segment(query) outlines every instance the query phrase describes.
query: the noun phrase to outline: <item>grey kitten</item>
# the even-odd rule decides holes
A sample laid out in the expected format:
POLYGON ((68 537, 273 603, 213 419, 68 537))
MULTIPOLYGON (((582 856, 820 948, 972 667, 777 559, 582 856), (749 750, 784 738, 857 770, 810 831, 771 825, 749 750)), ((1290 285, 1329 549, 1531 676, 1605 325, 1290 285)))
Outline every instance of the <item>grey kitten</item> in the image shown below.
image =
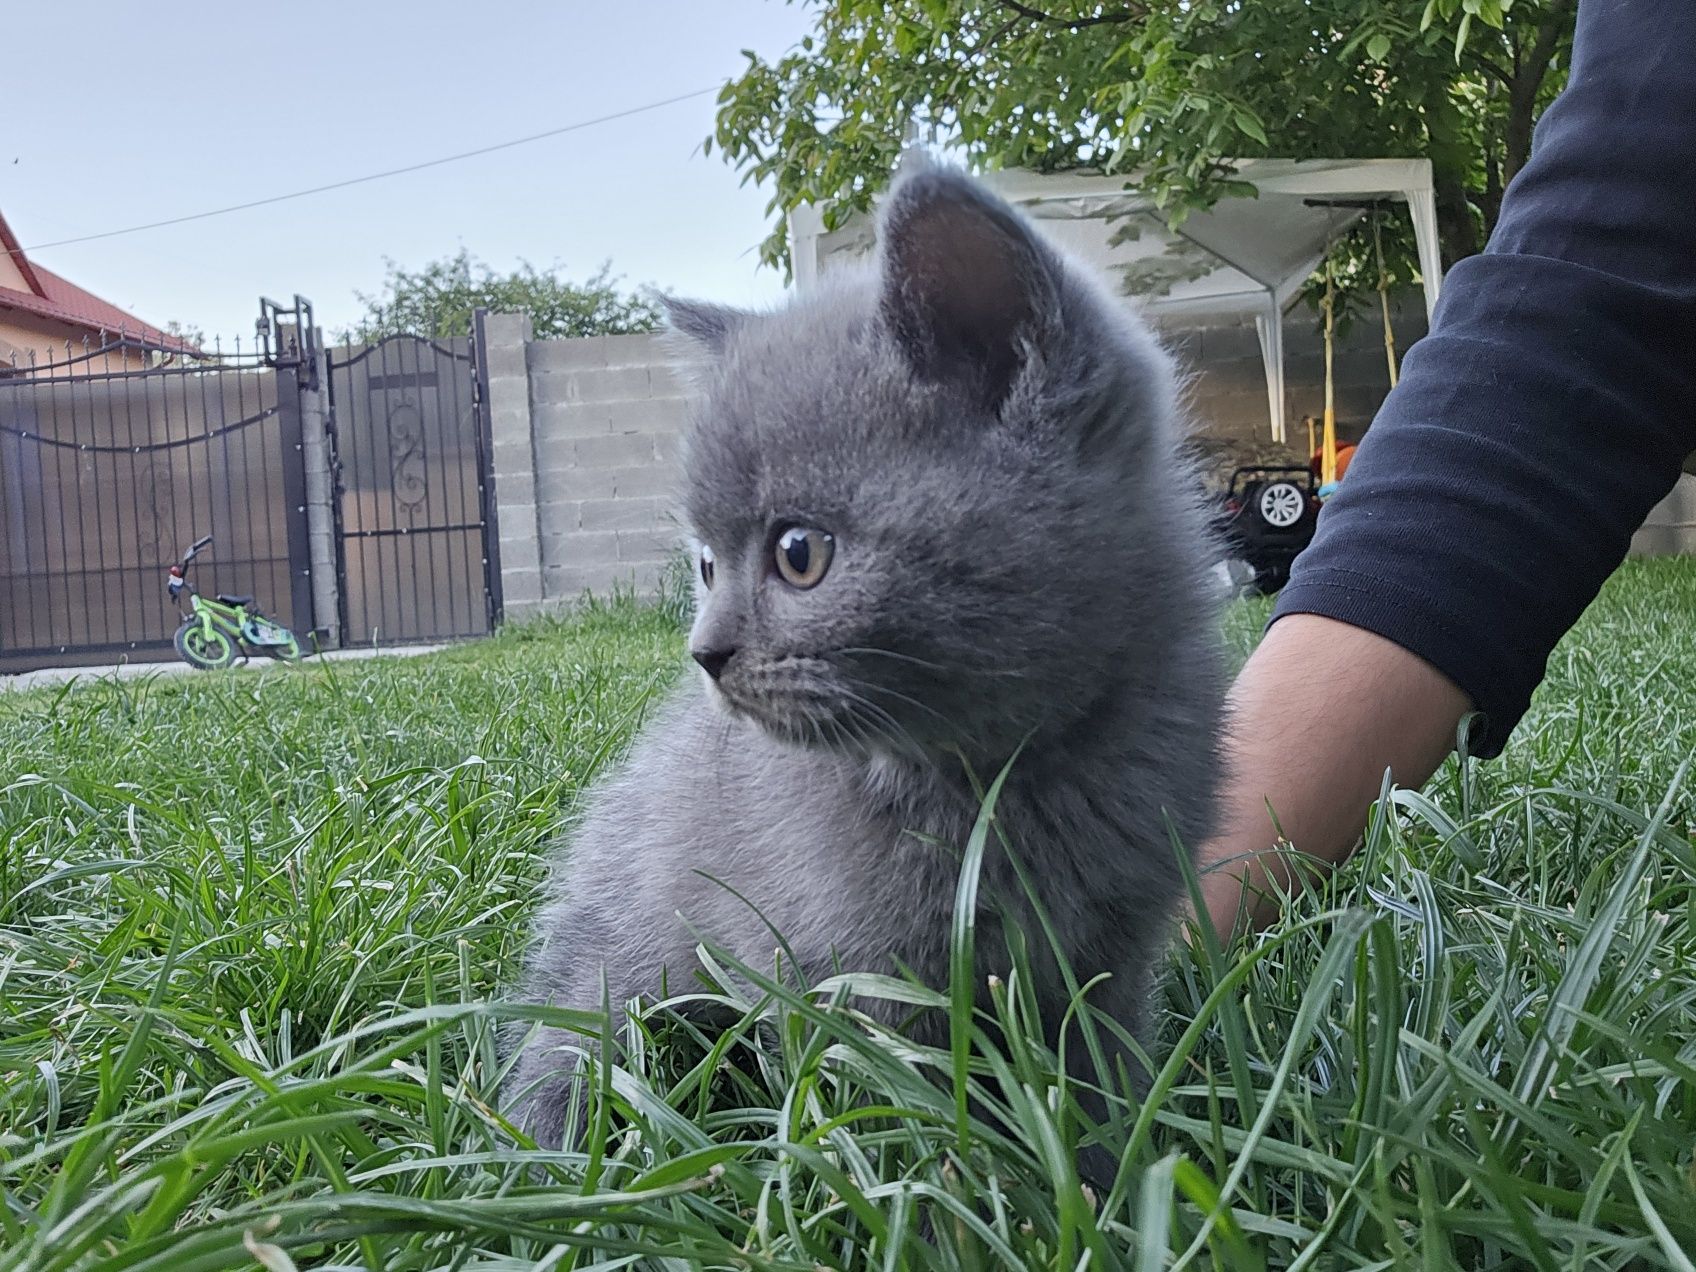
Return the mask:
MULTIPOLYGON (((1148 331, 993 194, 959 173, 927 167, 899 178, 882 211, 877 262, 766 318, 689 302, 671 305, 671 325, 710 361, 685 459, 687 519, 698 543, 698 607, 689 650, 700 668, 646 728, 621 768, 597 789, 558 871, 523 991, 528 1000, 590 1010, 601 1007, 603 974, 612 1004, 689 988, 703 936, 753 967, 773 968, 776 929, 794 950, 808 984, 839 970, 892 972, 905 966, 935 988, 948 982, 949 928, 962 849, 979 808, 968 769, 986 783, 1019 751, 998 805, 998 821, 1031 874, 1080 983, 1108 972, 1090 998, 1113 1018, 1137 1028, 1183 884, 1167 830, 1195 845, 1211 828, 1223 679, 1207 534, 1193 473, 1180 456, 1174 371, 1148 331)), ((1060 973, 1007 855, 992 846, 982 869, 978 976, 1007 971, 1006 921, 1024 927, 1051 1031, 1069 1001, 1060 973)), ((531 1036, 512 1078, 521 1121, 542 1141, 562 1139, 575 1047, 587 1040, 544 1029, 531 1036)), ((920 1016, 908 1029, 937 1043, 947 1022, 920 1016)), ((867 1001, 865 1010, 894 1024, 908 1008, 867 1001)))

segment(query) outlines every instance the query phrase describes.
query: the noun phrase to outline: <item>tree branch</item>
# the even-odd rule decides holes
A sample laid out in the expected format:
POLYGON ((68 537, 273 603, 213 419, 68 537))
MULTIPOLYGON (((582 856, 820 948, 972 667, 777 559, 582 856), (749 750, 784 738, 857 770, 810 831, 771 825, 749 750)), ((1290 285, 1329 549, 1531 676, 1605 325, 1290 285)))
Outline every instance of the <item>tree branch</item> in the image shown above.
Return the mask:
POLYGON ((994 31, 974 45, 970 52, 973 56, 985 54, 994 49, 1020 22, 1020 14, 1016 14, 1003 23, 994 31))
POLYGON ((997 0, 1001 6, 1033 21, 1060 26, 1075 30, 1094 26, 1124 24, 1147 18, 1147 8, 1104 13, 1085 17, 1064 17, 1046 13, 1018 0, 997 0))
POLYGON ((1467 60, 1469 64, 1499 82, 1504 87, 1512 89, 1514 75, 1508 71, 1480 53, 1468 54, 1467 60))
POLYGON ((1553 59, 1558 42, 1564 30, 1567 11, 1571 8, 1572 0, 1552 0, 1544 24, 1539 28, 1537 36, 1515 76, 1516 81, 1522 77, 1531 77, 1533 91, 1540 85, 1553 59))
POLYGON ((1504 180, 1510 181, 1529 157, 1537 95, 1546 76, 1567 23, 1573 0, 1551 0, 1531 47, 1519 64, 1509 86, 1509 107, 1507 124, 1504 180))

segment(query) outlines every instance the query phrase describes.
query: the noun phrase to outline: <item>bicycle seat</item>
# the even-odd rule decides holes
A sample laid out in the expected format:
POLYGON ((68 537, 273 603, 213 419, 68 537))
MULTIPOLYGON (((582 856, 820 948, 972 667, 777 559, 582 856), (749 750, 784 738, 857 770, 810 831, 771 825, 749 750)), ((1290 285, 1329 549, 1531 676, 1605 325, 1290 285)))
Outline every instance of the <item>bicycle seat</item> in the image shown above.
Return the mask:
POLYGON ((235 595, 219 593, 216 598, 220 603, 234 607, 247 607, 254 603, 255 598, 250 595, 235 595))

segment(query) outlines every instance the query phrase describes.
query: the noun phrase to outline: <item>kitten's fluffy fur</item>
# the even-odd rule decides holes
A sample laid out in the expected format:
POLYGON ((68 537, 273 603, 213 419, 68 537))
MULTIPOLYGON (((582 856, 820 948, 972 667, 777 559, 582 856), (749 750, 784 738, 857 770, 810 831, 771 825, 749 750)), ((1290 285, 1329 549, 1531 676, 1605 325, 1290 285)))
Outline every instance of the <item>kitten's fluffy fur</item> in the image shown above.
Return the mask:
MULTIPOLYGON (((912 971, 944 987, 959 854, 977 812, 966 765, 987 782, 1023 744, 999 803, 998 820, 1035 879, 1080 982, 1108 973, 1092 1000, 1135 1028, 1182 888, 1166 825, 1192 846, 1210 829, 1223 679, 1197 481, 1180 456, 1174 372, 1148 332, 1119 302, 1045 244, 1016 212, 965 176, 926 166, 899 179, 882 212, 877 262, 768 318, 687 303, 672 306, 672 328, 704 350, 709 366, 686 455, 688 525, 715 557, 713 587, 699 586, 692 650, 735 650, 718 681, 693 673, 593 797, 558 871, 524 989, 529 1000, 589 1010, 635 997, 688 991, 702 936, 756 967, 772 969, 777 928, 814 981, 837 970, 912 971), (798 591, 773 569, 774 538, 794 524, 830 533, 835 555, 818 586, 798 591)), ((1003 916, 1028 930, 1044 1009, 1057 1017, 1068 997, 1010 863, 993 847, 983 867, 978 977, 1006 968, 1003 916)), ((512 1081, 523 1121, 543 1140, 560 1139, 576 1037, 545 1029, 530 1038, 512 1081)), ((912 1026, 935 1039, 939 1020, 912 1026)))

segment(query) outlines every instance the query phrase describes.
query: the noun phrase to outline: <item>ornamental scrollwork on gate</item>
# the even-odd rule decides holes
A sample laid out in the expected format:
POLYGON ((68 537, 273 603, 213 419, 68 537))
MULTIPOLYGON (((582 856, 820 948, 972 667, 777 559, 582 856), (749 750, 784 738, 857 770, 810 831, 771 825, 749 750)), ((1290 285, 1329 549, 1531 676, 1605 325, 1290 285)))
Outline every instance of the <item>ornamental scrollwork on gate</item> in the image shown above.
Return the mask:
POLYGON ((387 420, 392 488, 398 504, 410 511, 425 503, 427 498, 427 472, 424 454, 424 426, 421 413, 415 403, 403 402, 389 409, 387 420))
POLYGON ((138 498, 137 525, 139 534, 145 533, 143 559, 163 561, 170 559, 176 551, 174 522, 175 508, 167 489, 173 484, 168 456, 154 451, 133 467, 138 498), (142 510, 146 513, 146 529, 142 529, 142 510))

